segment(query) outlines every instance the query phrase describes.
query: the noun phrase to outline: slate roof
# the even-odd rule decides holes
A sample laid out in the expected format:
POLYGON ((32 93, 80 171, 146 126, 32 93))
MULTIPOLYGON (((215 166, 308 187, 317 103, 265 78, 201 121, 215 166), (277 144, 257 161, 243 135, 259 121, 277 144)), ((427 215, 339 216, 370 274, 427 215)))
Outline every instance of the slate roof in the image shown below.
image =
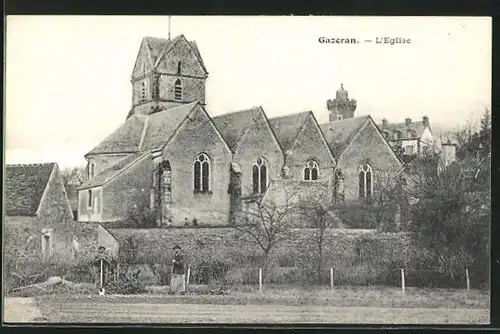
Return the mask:
POLYGON ((305 111, 307 112, 303 112, 280 117, 273 118, 269 120, 271 127, 275 134, 281 146, 284 151, 291 149, 296 139, 306 120, 311 113, 310 111, 305 111))
POLYGON ((5 182, 5 192, 6 214, 9 216, 35 216, 41 201, 43 194, 56 163, 43 163, 39 164, 6 165, 5 182))
POLYGON ((392 136, 393 132, 397 131, 401 131, 401 140, 416 139, 420 139, 426 127, 424 125, 423 121, 417 122, 413 121, 407 125, 405 122, 401 123, 387 123, 384 127, 383 123, 378 125, 382 132, 387 131, 392 135, 386 140, 396 140, 392 136), (413 132, 411 136, 409 135, 409 131, 413 132))
POLYGON ((146 122, 147 116, 139 115, 133 115, 127 119, 124 123, 108 136, 99 144, 86 155, 108 153, 129 153, 138 151, 143 129, 146 122))
MULTIPOLYGON (((143 40, 146 44, 148 48, 150 56, 150 60, 153 68, 157 67, 161 58, 165 57, 179 39, 185 38, 183 34, 177 36, 170 40, 164 38, 150 37, 144 37, 143 40)), ((187 41, 191 46, 194 52, 205 72, 208 73, 205 66, 197 45, 195 41, 187 41)))
POLYGON ((354 137, 359 131, 364 123, 368 120, 369 116, 363 116, 359 117, 351 118, 346 119, 323 124, 320 127, 328 144, 334 155, 338 158, 343 154, 346 148, 350 143, 354 137))
POLYGON ((159 148, 169 139, 187 115, 191 112, 198 102, 191 103, 182 105, 158 112, 148 116, 142 115, 134 115, 129 118, 117 129, 112 134, 107 137, 95 148, 90 151, 87 155, 106 153, 132 153, 159 148))
POLYGON ((142 144, 141 151, 161 148, 171 137, 175 132, 182 122, 199 102, 191 102, 193 103, 185 104, 152 114, 146 117, 149 118, 146 125, 146 130, 142 144))
POLYGON ((80 186, 78 189, 79 190, 87 189, 100 186, 107 182, 116 175, 134 164, 147 155, 150 152, 140 152, 131 154, 114 165, 100 173, 80 186))
POLYGON ((253 108, 236 112, 229 113, 212 118, 215 125, 227 143, 231 151, 235 152, 239 144, 241 139, 248 128, 252 126, 255 118, 262 109, 261 107, 253 107, 253 108))

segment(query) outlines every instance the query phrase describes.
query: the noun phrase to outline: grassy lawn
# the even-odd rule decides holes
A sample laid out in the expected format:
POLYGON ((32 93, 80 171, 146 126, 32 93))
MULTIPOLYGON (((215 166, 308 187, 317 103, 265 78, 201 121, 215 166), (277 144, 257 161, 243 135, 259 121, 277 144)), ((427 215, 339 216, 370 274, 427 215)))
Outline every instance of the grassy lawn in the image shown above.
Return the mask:
POLYGON ((208 288, 200 286, 192 286, 192 292, 183 296, 172 296, 167 294, 168 287, 150 287, 148 293, 139 295, 113 295, 99 296, 94 292, 89 295, 89 287, 82 288, 81 293, 70 293, 62 289, 55 290, 52 294, 37 296, 33 298, 6 298, 6 307, 17 307, 26 314, 26 321, 37 321, 59 323, 197 323, 304 323, 425 324, 484 324, 489 322, 489 295, 476 290, 467 293, 463 290, 408 288, 403 297, 400 289, 383 287, 339 287, 333 290, 317 287, 271 286, 267 285, 261 294, 256 286, 245 286, 235 287, 223 295, 202 294, 208 288), (30 310, 26 305, 32 305, 30 310))
POLYGON ((140 295, 112 295, 100 296, 96 294, 53 294, 36 297, 38 304, 79 303, 83 300, 91 302, 116 303, 187 304, 243 305, 261 305, 314 306, 357 307, 419 308, 446 308, 489 309, 489 294, 472 289, 468 294, 465 290, 407 288, 404 297, 399 288, 375 287, 339 287, 332 290, 325 288, 311 287, 267 286, 262 293, 259 293, 258 288, 253 286, 244 286, 230 289, 227 295, 198 294, 195 290, 202 290, 202 287, 194 287, 194 291, 183 296, 172 296, 167 294, 169 287, 155 287, 149 289, 149 293, 140 295))

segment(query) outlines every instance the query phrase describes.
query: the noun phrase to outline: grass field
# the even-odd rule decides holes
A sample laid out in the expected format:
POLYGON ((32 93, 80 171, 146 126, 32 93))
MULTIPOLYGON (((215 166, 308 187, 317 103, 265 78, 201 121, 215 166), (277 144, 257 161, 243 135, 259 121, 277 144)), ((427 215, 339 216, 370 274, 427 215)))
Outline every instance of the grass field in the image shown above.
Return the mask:
MULTIPOLYGON (((240 287, 232 291, 227 295, 208 295, 190 294, 183 296, 169 296, 164 293, 165 288, 153 288, 149 294, 124 296, 114 295, 103 296, 76 294, 56 294, 41 296, 31 299, 6 299, 5 309, 11 309, 10 314, 15 313, 13 309, 31 308, 24 321, 38 321, 56 323, 72 323, 76 322, 89 323, 173 323, 316 323, 413 324, 489 324, 489 295, 474 290, 467 293, 462 290, 408 288, 404 297, 399 289, 366 287, 350 288, 339 288, 334 290, 292 287, 287 287, 267 287, 263 293, 259 293, 254 287, 240 287)), ((9 321, 6 314, 5 320, 9 321)))

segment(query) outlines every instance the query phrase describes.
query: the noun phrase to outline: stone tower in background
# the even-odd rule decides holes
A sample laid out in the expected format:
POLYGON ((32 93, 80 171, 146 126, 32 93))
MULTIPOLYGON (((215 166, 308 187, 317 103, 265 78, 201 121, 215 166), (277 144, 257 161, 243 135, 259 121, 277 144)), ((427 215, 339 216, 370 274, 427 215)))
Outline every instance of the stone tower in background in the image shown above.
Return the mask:
POLYGON ((335 99, 331 99, 327 101, 327 108, 330 112, 329 119, 330 122, 354 117, 354 114, 357 104, 355 99, 348 99, 348 91, 343 88, 343 84, 342 83, 340 89, 337 90, 335 99))

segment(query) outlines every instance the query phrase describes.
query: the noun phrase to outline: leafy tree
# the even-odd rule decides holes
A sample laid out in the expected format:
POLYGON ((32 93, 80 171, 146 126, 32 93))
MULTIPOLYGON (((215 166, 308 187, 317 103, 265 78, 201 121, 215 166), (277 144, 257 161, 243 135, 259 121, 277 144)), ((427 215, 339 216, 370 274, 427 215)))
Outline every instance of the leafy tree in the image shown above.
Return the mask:
POLYGON ((491 208, 490 189, 487 183, 478 182, 478 174, 467 174, 457 173, 450 170, 444 170, 444 172, 431 175, 419 175, 420 180, 416 185, 420 194, 420 199, 411 209, 412 222, 410 230, 416 246, 428 250, 432 258, 428 259, 430 263, 437 265, 437 269, 442 270, 448 274, 452 281, 462 276, 466 268, 473 268, 474 273, 479 276, 482 280, 486 280, 489 260, 488 256, 489 230, 491 208))

